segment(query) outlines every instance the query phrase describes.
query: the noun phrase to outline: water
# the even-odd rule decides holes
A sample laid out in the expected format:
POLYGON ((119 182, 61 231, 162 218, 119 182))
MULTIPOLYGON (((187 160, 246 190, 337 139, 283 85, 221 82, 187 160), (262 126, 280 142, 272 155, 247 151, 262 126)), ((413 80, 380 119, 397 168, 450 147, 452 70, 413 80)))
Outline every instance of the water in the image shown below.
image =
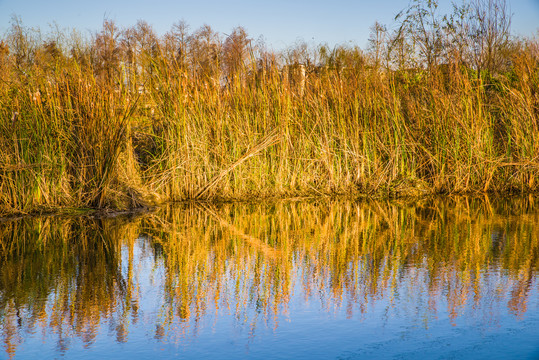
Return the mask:
POLYGON ((343 359, 413 359, 418 358, 539 359, 539 302, 537 277, 539 266, 539 209, 533 198, 499 199, 458 197, 442 200, 363 202, 320 200, 218 205, 194 204, 163 208, 151 214, 130 218, 95 219, 53 217, 0 222, 0 358, 75 358, 158 359, 162 358, 343 359))

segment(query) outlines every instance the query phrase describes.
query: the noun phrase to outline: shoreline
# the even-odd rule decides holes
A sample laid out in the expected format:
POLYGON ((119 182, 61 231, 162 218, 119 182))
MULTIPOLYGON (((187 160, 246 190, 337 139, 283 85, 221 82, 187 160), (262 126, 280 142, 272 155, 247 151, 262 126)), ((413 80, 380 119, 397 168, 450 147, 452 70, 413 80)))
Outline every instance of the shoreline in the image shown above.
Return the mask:
POLYGON ((493 192, 433 193, 419 195, 389 196, 366 194, 327 194, 283 196, 228 198, 190 199, 175 201, 168 201, 141 207, 127 209, 95 208, 60 208, 53 210, 23 214, 19 213, 0 215, 0 224, 17 220, 49 217, 72 218, 82 217, 92 219, 103 219, 121 217, 130 218, 153 213, 162 208, 169 206, 173 207, 192 204, 201 205, 241 204, 316 201, 320 200, 360 202, 365 201, 395 201, 413 204, 430 199, 471 198, 471 199, 484 198, 493 199, 535 197, 539 196, 539 192, 493 192))

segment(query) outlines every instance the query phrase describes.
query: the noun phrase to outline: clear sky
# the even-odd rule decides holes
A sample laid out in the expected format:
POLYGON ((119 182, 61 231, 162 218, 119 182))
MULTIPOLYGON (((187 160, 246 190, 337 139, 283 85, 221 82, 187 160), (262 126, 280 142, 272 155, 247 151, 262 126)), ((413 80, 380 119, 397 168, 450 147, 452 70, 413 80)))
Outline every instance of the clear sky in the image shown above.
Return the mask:
MULTIPOLYGON (((75 28, 84 33, 93 33, 100 29, 104 18, 113 20, 120 26, 132 26, 140 19, 147 21, 157 33, 162 34, 169 30, 174 22, 184 19, 190 26, 190 31, 194 31, 204 24, 208 24, 215 30, 223 34, 229 33, 232 28, 240 25, 245 27, 251 37, 255 39, 263 35, 269 48, 280 49, 293 44, 298 38, 314 44, 326 43, 333 45, 351 42, 362 47, 366 46, 370 27, 376 20, 391 27, 395 15, 409 4, 408 0, 312 0, 308 1, 298 0, 247 1, 243 0, 92 0, 85 1, 69 0, 0 0, 0 34, 4 34, 9 26, 12 15, 18 15, 26 26, 37 27, 46 32, 55 21, 61 28, 75 28)), ((507 0, 513 14, 512 27, 513 33, 528 36, 537 34, 539 27, 539 0, 507 0)), ((451 1, 439 0, 441 13, 448 13, 451 8, 451 1)))

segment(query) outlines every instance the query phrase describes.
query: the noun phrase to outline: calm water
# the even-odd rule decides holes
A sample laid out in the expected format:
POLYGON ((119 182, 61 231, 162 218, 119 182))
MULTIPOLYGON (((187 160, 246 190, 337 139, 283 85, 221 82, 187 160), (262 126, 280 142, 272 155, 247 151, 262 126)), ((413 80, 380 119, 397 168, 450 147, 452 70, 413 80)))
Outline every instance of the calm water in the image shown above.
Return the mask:
POLYGON ((539 359, 539 205, 531 198, 509 200, 460 198, 423 201, 411 204, 404 202, 353 202, 324 200, 274 203, 176 206, 130 219, 43 218, 1 222, 0 230, 0 358, 106 358, 127 359, 188 358, 333 359, 408 358, 539 359))

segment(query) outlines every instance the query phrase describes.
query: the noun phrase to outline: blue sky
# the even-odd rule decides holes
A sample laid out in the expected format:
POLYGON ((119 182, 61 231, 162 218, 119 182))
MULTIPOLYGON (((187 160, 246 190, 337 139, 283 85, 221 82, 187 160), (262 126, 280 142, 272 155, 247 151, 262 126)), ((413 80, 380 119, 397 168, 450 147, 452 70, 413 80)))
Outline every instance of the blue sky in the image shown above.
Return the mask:
MULTIPOLYGON (((8 29, 12 15, 20 16, 26 26, 37 27, 46 32, 55 21, 61 28, 75 28, 87 34, 93 33, 101 28, 104 17, 113 20, 120 26, 132 26, 140 19, 147 21, 160 34, 169 30, 173 23, 183 19, 189 24, 191 32, 205 24, 222 33, 229 33, 232 28, 240 25, 246 28, 251 37, 255 39, 263 35, 269 48, 280 49, 293 44, 298 39, 317 44, 326 42, 331 45, 351 42, 362 47, 366 46, 370 27, 376 20, 387 25, 391 25, 395 14, 408 5, 408 0, 372 0, 368 1, 332 0, 313 0, 309 1, 289 0, 258 1, 232 0, 221 1, 217 0, 155 0, 151 1, 125 0, 97 0, 80 2, 75 0, 0 0, 0 35, 8 29)), ((539 0, 508 0, 513 14, 512 27, 514 33, 528 36, 537 34, 539 27, 539 0)), ((442 13, 450 12, 451 1, 439 0, 442 13)))

